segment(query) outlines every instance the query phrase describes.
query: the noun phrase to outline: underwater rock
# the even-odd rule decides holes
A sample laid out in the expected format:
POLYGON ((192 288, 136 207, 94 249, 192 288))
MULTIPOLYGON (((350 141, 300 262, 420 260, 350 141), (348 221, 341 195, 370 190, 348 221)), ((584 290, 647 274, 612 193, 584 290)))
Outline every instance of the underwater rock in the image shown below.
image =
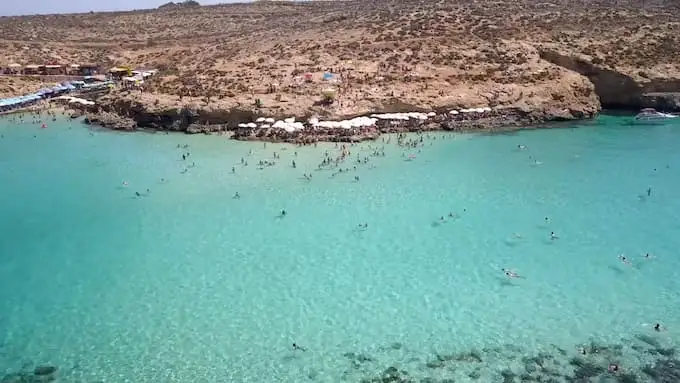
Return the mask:
POLYGON ((651 377, 656 383, 675 383, 680 382, 680 360, 670 359, 659 361, 652 366, 650 365, 645 366, 642 370, 645 374, 651 377))
POLYGON ((474 362, 481 363, 483 360, 481 354, 477 351, 472 350, 474 351, 458 354, 454 356, 454 360, 464 362, 474 362))
POLYGON ((30 380, 26 380, 31 376, 26 376, 25 374, 19 373, 11 373, 4 376, 0 379, 0 383, 22 383, 27 382, 30 380))
POLYGON ((429 368, 433 369, 440 368, 444 367, 444 361, 443 361, 439 359, 435 359, 437 360, 429 361, 425 364, 429 368))
POLYGON ((501 375, 503 378, 503 383, 514 383, 515 381, 516 374, 512 372, 512 371, 508 369, 505 369, 501 371, 501 375))
POLYGON ((408 375, 407 371, 399 370, 395 367, 391 366, 384 370, 382 374, 378 377, 361 379, 361 383, 412 383, 413 381, 408 375))
POLYGON ((622 373, 617 375, 617 382, 622 383, 637 383, 638 381, 638 376, 632 373, 622 373))
POLYGON ((582 380, 586 380, 592 377, 595 377, 605 372, 605 368, 596 365, 581 358, 576 357, 570 360, 570 364, 576 367, 574 373, 574 377, 577 381, 582 380))
POLYGON ((38 376, 42 376, 51 375, 57 372, 57 367, 54 366, 44 365, 43 366, 39 366, 34 369, 34 375, 38 376))
POLYGON ((651 336, 644 334, 638 334, 634 337, 641 341, 655 348, 661 348, 659 341, 651 336))
POLYGON ((661 355, 667 357, 672 357, 674 356, 676 351, 675 349, 671 347, 672 348, 661 348, 651 349, 647 350, 647 352, 653 355, 661 355))
POLYGON ((475 370, 468 374, 468 376, 472 379, 476 380, 480 378, 481 378, 481 374, 479 370, 475 370))

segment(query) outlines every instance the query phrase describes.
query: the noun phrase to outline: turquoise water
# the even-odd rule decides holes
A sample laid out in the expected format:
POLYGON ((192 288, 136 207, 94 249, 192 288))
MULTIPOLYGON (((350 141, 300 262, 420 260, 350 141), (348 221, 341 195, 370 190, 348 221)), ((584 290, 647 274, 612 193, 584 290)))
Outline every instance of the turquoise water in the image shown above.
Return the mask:
POLYGON ((223 137, 108 132, 69 121, 52 122, 47 129, 0 120, 0 375, 45 364, 58 366, 60 382, 355 382, 380 375, 388 366, 407 371, 414 381, 503 381, 501 370, 524 374, 526 358, 539 352, 553 356, 557 381, 574 372, 569 362, 582 344, 618 345, 616 355, 592 357, 594 363, 618 362, 629 372, 660 357, 648 348, 673 348, 680 339, 680 220, 680 153, 680 125, 631 126, 627 117, 606 117, 574 127, 496 135, 435 133, 424 137, 422 148, 399 148, 396 137, 354 146, 341 174, 334 168, 316 169, 327 151, 333 159, 340 153, 333 143, 300 148, 289 145, 235 142, 223 137), (523 279, 506 279, 500 268, 513 268, 523 279), (258 160, 276 161, 277 165, 258 169, 258 160), (440 356, 472 352, 480 358, 440 356), (624 252, 633 265, 622 264, 616 257, 624 252), (655 332, 651 326, 659 321, 668 331, 655 332), (371 146, 386 154, 373 157, 371 146), (357 154, 369 163, 356 164, 357 154), (292 342, 307 350, 292 350, 292 342))

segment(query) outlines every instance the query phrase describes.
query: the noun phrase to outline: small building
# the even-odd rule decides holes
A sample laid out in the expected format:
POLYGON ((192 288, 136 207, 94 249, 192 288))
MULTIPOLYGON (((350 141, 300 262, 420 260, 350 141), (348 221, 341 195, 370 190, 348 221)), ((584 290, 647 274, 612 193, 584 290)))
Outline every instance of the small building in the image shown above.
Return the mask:
POLYGON ((95 64, 90 63, 86 63, 84 64, 80 64, 79 67, 79 74, 83 76, 92 76, 98 74, 99 68, 99 66, 95 64))
POLYGON ((65 66, 65 71, 67 75, 79 75, 80 73, 80 65, 76 64, 72 64, 65 66))
POLYGON ((40 67, 39 65, 29 64, 30 65, 26 65, 23 69, 23 74, 26 75, 39 75, 40 73, 40 67))
POLYGON ((65 71, 63 66, 58 64, 49 64, 44 66, 44 74, 49 75, 58 75, 65 74, 65 71))
POLYGON ((20 64, 16 63, 11 63, 13 64, 9 64, 6 70, 6 73, 11 74, 20 74, 22 71, 22 67, 20 64))
POLYGON ((132 72, 130 68, 126 67, 114 67, 109 70, 109 74, 113 79, 120 80, 124 77, 128 77, 132 75, 132 72))

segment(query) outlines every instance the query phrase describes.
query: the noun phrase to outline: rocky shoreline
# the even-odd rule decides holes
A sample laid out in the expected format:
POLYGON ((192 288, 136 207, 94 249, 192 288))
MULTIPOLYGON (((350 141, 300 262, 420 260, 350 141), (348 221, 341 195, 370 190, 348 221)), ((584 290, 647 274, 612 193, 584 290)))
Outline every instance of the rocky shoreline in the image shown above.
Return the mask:
MULTIPOLYGON (((284 119, 290 123, 298 119, 297 129, 285 129, 273 123, 277 118, 260 116, 256 110, 239 109, 225 110, 213 110, 182 108, 154 109, 137 102, 112 98, 99 99, 94 106, 75 105, 70 107, 76 109, 70 116, 74 118, 83 117, 86 124, 95 125, 115 130, 150 130, 170 132, 184 132, 188 134, 230 134, 232 139, 247 141, 261 141, 306 144, 317 142, 357 142, 377 139, 381 134, 410 132, 441 131, 470 132, 511 130, 536 127, 542 124, 560 121, 573 121, 594 118, 600 110, 584 109, 551 109, 545 110, 523 107, 503 107, 454 110, 447 108, 427 112, 423 111, 404 113, 398 118, 377 114, 357 118, 373 119, 374 123, 362 126, 329 126, 328 120, 318 124, 318 119, 307 116, 284 119)), ((284 117, 277 116, 281 124, 284 117)))

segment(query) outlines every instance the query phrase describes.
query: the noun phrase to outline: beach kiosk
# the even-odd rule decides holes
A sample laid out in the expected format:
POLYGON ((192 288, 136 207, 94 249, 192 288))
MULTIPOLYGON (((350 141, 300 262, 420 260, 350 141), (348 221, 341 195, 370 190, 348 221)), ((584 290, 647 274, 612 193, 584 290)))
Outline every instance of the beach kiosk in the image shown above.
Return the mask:
POLYGON ((90 63, 86 63, 84 64, 80 64, 78 65, 79 69, 79 74, 83 76, 92 76, 97 74, 99 66, 95 64, 90 63))
POLYGON ((23 74, 26 75, 36 75, 40 74, 39 69, 40 71, 40 67, 39 65, 29 64, 24 67, 23 74))
POLYGON ((132 71, 130 68, 126 67, 114 67, 109 70, 109 73, 112 79, 116 80, 120 80, 125 77, 131 77, 132 75, 132 71))

